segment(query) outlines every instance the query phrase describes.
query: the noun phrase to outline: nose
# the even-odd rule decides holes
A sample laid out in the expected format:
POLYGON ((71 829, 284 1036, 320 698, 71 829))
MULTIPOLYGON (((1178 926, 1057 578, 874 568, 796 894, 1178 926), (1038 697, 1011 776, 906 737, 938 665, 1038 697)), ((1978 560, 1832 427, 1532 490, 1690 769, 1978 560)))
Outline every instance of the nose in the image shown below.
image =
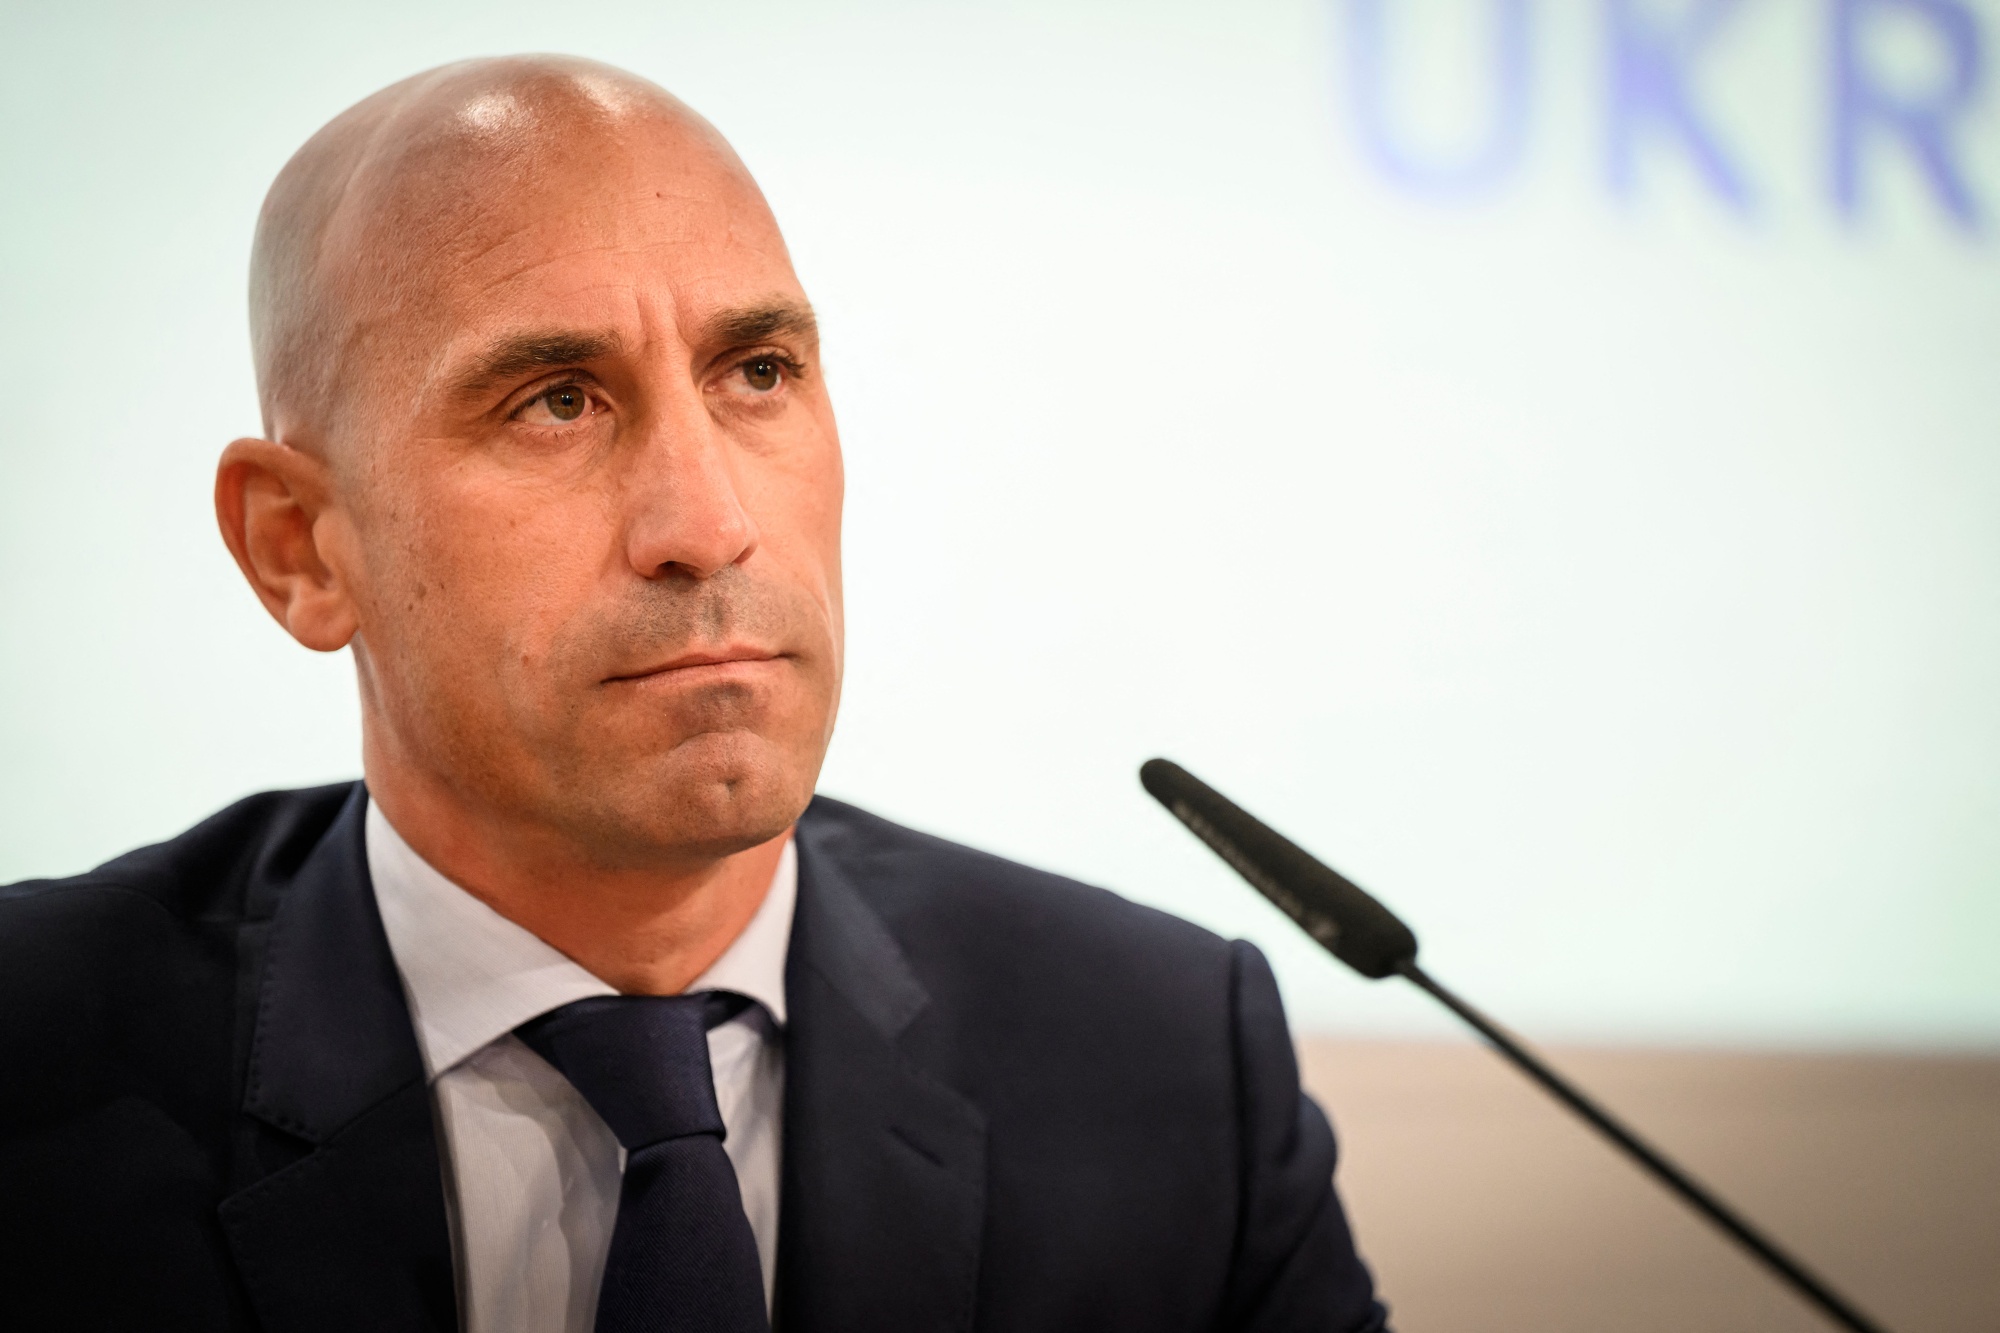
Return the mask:
POLYGON ((629 493, 632 503, 627 530, 627 557, 634 571, 646 579, 685 577, 704 579, 747 559, 758 548, 759 531, 746 503, 739 451, 698 404, 691 410, 671 412, 652 423, 633 458, 629 493))

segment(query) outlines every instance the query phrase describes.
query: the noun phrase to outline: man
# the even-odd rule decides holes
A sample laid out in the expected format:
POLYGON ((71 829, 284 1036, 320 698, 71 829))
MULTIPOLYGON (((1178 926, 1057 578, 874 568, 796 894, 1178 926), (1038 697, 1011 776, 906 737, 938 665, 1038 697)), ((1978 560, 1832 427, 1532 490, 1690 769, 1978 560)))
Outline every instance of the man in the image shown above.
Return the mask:
POLYGON ((1331 1186, 1335 1147, 1324 1118, 1301 1094, 1273 979, 1258 953, 1108 895, 937 841, 813 795, 841 681, 840 455, 811 312, 758 188, 715 131, 655 86, 594 63, 537 57, 450 65, 388 88, 334 119, 285 166, 263 208, 250 300, 265 437, 228 446, 215 485, 222 535, 265 608, 307 648, 353 648, 362 705, 365 784, 250 797, 178 838, 67 881, 17 885, 0 897, 0 1325, 8 1328, 627 1330, 1379 1329, 1383 1322, 1331 1186))

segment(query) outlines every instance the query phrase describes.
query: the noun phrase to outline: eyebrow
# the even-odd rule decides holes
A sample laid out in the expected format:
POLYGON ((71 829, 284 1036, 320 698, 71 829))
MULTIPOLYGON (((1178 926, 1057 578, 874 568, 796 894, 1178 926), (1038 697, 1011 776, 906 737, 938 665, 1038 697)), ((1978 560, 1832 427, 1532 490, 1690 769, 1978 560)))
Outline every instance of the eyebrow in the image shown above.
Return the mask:
POLYGON ((785 299, 776 299, 749 306, 722 311, 706 320, 698 332, 697 342, 723 348, 733 348, 770 340, 783 334, 816 345, 818 337, 817 319, 809 304, 785 299))
POLYGON ((599 359, 618 351, 622 343, 615 334, 565 331, 540 331, 506 336, 489 345, 456 380, 455 387, 463 395, 478 394, 499 382, 520 377, 531 372, 570 366, 599 359))
MULTIPOLYGON (((623 342, 615 333, 554 330, 543 330, 505 336, 488 345, 453 382, 460 396, 478 396, 494 385, 535 372, 582 364, 618 353, 623 342)), ((718 312, 703 323, 698 332, 698 341, 727 351, 787 335, 816 345, 818 333, 817 319, 809 304, 780 299, 718 312)))

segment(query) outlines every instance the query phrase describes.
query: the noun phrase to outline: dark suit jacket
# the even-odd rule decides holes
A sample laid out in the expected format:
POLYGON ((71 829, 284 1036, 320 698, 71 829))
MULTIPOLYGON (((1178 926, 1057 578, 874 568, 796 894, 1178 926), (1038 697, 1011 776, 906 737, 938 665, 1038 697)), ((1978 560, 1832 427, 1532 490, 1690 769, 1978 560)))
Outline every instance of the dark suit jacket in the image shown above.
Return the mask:
MULTIPOLYGON (((1331 1186, 1336 1148, 1324 1116, 1302 1096, 1273 977, 1257 951, 1110 895, 937 840, 821 798, 799 822, 800 891, 787 975, 790 1014, 777 1313, 780 1330, 1377 1330, 1383 1320, 1331 1186)), ((30 1330, 451 1330, 457 1317, 440 1159, 419 1052, 365 866, 362 788, 359 784, 247 798, 179 837, 74 878, 0 889, 0 1328, 30 1330)))

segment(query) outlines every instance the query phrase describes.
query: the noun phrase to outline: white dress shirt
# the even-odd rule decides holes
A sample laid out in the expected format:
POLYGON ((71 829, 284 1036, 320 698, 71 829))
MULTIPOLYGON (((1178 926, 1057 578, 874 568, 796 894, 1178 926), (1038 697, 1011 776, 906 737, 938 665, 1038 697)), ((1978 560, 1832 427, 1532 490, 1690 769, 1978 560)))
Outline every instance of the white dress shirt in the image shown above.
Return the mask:
MULTIPOLYGON (((459 888, 415 853, 371 801, 366 816, 366 853, 377 902, 405 991, 436 1107, 463 1327, 471 1333, 589 1333, 618 1206, 625 1153, 607 1127, 567 1080, 511 1033, 522 1023, 574 1000, 618 992, 562 953, 459 888)), ((761 1258, 768 1309, 775 1276, 783 1097, 784 973, 797 888, 797 854, 788 840, 767 897, 745 930, 688 991, 729 990, 757 1002, 707 1035, 725 1139, 761 1258)))

